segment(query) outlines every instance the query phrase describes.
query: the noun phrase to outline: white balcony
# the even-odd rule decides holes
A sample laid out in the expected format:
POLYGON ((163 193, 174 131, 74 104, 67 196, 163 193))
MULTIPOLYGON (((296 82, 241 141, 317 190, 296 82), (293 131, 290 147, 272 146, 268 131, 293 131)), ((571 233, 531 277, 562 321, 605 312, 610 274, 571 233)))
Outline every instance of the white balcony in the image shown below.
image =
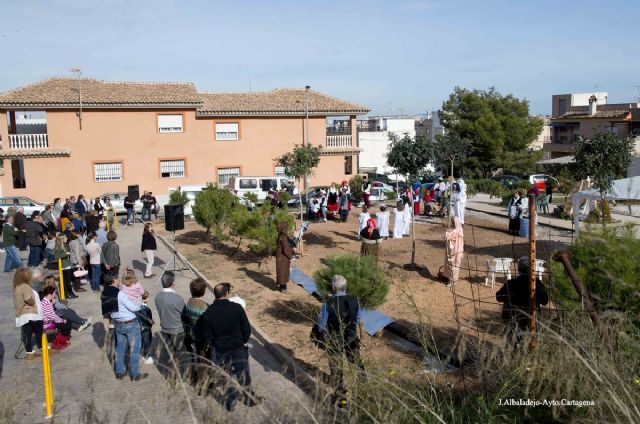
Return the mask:
POLYGON ((330 136, 326 136, 326 148, 343 148, 352 146, 352 135, 332 135, 330 136))
POLYGON ((48 149, 48 134, 9 134, 9 149, 48 149))

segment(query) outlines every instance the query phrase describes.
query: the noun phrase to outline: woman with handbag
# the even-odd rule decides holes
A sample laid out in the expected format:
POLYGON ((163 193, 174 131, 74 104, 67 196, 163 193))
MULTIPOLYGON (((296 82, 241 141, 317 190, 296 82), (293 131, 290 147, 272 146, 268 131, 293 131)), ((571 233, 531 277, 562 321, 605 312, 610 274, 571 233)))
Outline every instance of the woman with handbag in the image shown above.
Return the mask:
POLYGON ((87 290, 81 287, 79 279, 84 277, 89 273, 84 267, 85 258, 87 254, 86 249, 80 239, 77 231, 71 231, 71 239, 69 243, 71 265, 76 269, 73 272, 73 287, 76 292, 83 292, 87 290))
POLYGON ((60 259, 62 261, 63 279, 63 284, 66 298, 72 299, 77 297, 72 288, 73 272, 73 268, 69 257, 69 253, 65 246, 67 238, 63 233, 57 236, 55 245, 54 254, 56 265, 60 259))

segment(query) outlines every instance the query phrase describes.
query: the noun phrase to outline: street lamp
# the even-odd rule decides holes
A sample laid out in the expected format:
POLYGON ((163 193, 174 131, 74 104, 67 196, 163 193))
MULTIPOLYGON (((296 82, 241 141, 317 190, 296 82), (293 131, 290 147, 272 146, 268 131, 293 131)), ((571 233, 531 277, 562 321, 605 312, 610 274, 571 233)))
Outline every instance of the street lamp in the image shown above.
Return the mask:
POLYGON ((82 72, 80 68, 71 68, 70 72, 77 75, 78 88, 77 88, 79 100, 79 115, 78 113, 79 121, 79 129, 82 130, 82 99, 81 82, 81 78, 82 72))
MULTIPOLYGON (((309 112, 308 97, 310 86, 306 84, 305 89, 305 94, 304 98, 305 108, 305 119, 306 135, 306 139, 305 144, 310 146, 309 131, 309 112)), ((306 197, 307 205, 309 205, 309 190, 310 186, 309 175, 305 175, 305 183, 306 197)))

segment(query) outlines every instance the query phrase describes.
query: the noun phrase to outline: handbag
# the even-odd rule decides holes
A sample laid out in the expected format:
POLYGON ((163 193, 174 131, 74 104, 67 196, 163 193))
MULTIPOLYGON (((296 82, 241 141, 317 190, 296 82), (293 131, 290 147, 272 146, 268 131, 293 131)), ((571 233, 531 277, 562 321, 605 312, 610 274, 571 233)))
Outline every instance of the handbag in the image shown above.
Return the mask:
POLYGON ((83 268, 85 267, 81 266, 75 271, 74 272, 74 277, 79 278, 84 277, 88 275, 88 271, 83 268))

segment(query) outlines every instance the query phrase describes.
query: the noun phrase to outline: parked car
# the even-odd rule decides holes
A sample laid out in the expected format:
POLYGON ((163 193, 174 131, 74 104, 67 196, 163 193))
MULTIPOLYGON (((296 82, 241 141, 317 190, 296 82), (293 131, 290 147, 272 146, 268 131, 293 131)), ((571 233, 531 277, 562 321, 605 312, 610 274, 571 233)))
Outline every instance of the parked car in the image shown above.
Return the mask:
POLYGON ((43 212, 46 205, 35 201, 27 197, 19 197, 4 197, 0 198, 0 207, 4 209, 6 215, 6 213, 8 208, 11 207, 16 207, 14 208, 23 207, 24 209, 24 213, 27 218, 30 218, 32 213, 35 211, 43 212))
POLYGON ((500 176, 496 176, 492 177, 492 179, 500 183, 504 186, 508 188, 510 188, 522 180, 518 177, 513 175, 498 175, 500 176))
POLYGON ((548 175, 544 174, 532 174, 527 177, 527 178, 532 185, 540 190, 544 190, 546 187, 546 183, 549 178, 550 178, 548 175))
POLYGON ((373 181, 372 186, 372 188, 381 188, 388 191, 393 191, 394 189, 392 185, 381 181, 373 181))
MULTIPOLYGON (((188 202, 185 206, 184 204, 183 212, 185 217, 193 217, 193 207, 195 203, 196 195, 208 186, 204 184, 202 185, 190 185, 180 186, 180 191, 187 194, 188 202)), ((249 200, 242 196, 229 190, 234 197, 238 199, 239 204, 244 206, 251 210, 255 208, 255 204, 249 200)), ((169 196, 179 188, 169 188, 169 196)))
POLYGON ((258 204, 263 203, 267 196, 267 193, 271 190, 277 190, 290 189, 292 197, 297 196, 298 192, 297 188, 293 184, 288 177, 276 176, 232 176, 227 187, 232 191, 240 196, 244 196, 244 194, 249 192, 257 194, 258 204))
POLYGON ((384 187, 374 187, 371 189, 370 198, 369 197, 370 201, 372 203, 378 202, 376 203, 383 203, 387 201, 387 193, 395 193, 393 189, 388 189, 384 187))
MULTIPOLYGON (((116 210, 116 214, 121 213, 126 213, 126 209, 124 207, 124 199, 128 194, 124 192, 107 192, 109 193, 104 193, 99 196, 101 200, 105 197, 109 197, 112 205, 116 210)), ((136 213, 140 214, 142 211, 142 202, 138 199, 134 204, 134 209, 136 213)), ((91 199, 90 207, 93 207, 93 199, 91 199)))

